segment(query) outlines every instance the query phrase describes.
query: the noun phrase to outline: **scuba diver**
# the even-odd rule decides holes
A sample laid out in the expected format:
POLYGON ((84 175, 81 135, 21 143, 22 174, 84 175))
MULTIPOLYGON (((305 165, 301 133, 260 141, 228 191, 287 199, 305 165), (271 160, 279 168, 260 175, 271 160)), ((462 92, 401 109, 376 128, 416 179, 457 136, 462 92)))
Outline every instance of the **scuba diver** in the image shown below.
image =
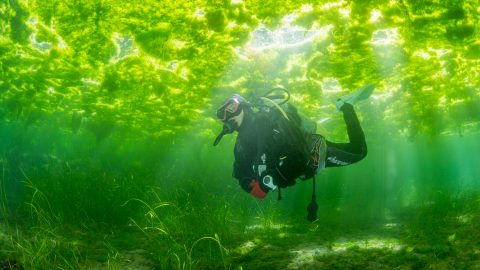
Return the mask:
POLYGON ((346 124, 349 143, 337 143, 326 140, 321 134, 315 134, 315 128, 306 129, 308 122, 300 117, 295 107, 288 102, 290 94, 282 88, 273 89, 263 96, 250 102, 238 94, 230 96, 216 112, 216 116, 223 124, 223 129, 214 142, 214 146, 218 144, 223 136, 238 131, 234 150, 234 158, 233 175, 238 181, 243 190, 260 199, 264 199, 269 191, 278 190, 278 200, 282 199, 280 189, 294 185, 297 179, 305 180, 313 178, 313 190, 312 201, 308 207, 308 220, 315 221, 318 207, 315 200, 315 176, 326 167, 338 167, 355 163, 363 159, 367 154, 367 147, 364 134, 354 109, 353 104, 370 96, 374 89, 374 85, 368 85, 340 98, 335 103, 337 109, 343 113, 343 117, 346 124), (283 93, 278 94, 279 90, 283 93))

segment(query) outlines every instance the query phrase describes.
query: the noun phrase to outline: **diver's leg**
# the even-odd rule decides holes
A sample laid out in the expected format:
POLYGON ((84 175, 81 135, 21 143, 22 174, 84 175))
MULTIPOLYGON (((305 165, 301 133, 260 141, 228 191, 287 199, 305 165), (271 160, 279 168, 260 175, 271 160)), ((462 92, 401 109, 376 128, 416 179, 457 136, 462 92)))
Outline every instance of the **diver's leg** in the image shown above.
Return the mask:
POLYGON ((367 147, 364 133, 361 127, 353 106, 346 102, 340 109, 343 113, 344 120, 346 124, 349 139, 349 143, 334 143, 327 140, 326 167, 334 167, 348 165, 359 161, 367 155, 367 147))

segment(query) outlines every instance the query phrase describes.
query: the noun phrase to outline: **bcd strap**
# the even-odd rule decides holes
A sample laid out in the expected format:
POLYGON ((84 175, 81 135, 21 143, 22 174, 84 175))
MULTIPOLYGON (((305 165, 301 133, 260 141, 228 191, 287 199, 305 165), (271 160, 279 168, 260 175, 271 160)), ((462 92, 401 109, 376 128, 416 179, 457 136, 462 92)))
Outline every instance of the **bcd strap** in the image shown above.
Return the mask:
POLYGON ((261 97, 260 99, 265 102, 270 104, 278 110, 283 116, 286 120, 290 120, 287 115, 285 111, 277 103, 270 99, 265 97, 261 97))

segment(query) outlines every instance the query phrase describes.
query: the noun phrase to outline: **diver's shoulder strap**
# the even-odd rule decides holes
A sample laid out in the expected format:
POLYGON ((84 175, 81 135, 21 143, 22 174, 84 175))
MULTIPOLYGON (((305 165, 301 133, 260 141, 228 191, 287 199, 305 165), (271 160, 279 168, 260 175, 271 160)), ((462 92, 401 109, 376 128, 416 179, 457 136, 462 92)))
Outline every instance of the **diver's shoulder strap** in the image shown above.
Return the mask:
POLYGON ((268 98, 264 97, 259 98, 262 100, 267 107, 273 107, 277 109, 283 116, 285 119, 289 120, 289 118, 287 114, 283 108, 278 104, 272 100, 268 98))

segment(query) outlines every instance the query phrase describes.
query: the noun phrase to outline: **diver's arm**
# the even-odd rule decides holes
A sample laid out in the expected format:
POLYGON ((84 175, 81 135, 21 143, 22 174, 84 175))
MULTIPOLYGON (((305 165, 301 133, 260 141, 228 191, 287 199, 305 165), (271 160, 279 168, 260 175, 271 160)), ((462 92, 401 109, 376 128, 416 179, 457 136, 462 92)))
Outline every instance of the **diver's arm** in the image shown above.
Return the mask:
POLYGON ((269 189, 268 187, 264 186, 262 182, 256 179, 255 178, 252 168, 252 164, 247 163, 246 161, 239 157, 235 159, 234 168, 234 177, 238 179, 239 183, 243 190, 244 190, 257 198, 261 199, 265 198, 269 189))
POLYGON ((236 158, 234 165, 234 176, 238 181, 242 189, 254 196, 260 199, 265 198, 269 189, 256 179, 253 172, 251 164, 240 158, 236 158))
POLYGON ((271 188, 265 185, 262 180, 266 173, 265 154, 265 147, 269 140, 271 140, 271 133, 272 127, 265 117, 257 117, 250 129, 244 130, 243 136, 238 135, 234 151, 235 158, 233 175, 239 182, 239 184, 242 188, 244 190, 257 198, 261 199, 265 198, 268 192, 271 188))

